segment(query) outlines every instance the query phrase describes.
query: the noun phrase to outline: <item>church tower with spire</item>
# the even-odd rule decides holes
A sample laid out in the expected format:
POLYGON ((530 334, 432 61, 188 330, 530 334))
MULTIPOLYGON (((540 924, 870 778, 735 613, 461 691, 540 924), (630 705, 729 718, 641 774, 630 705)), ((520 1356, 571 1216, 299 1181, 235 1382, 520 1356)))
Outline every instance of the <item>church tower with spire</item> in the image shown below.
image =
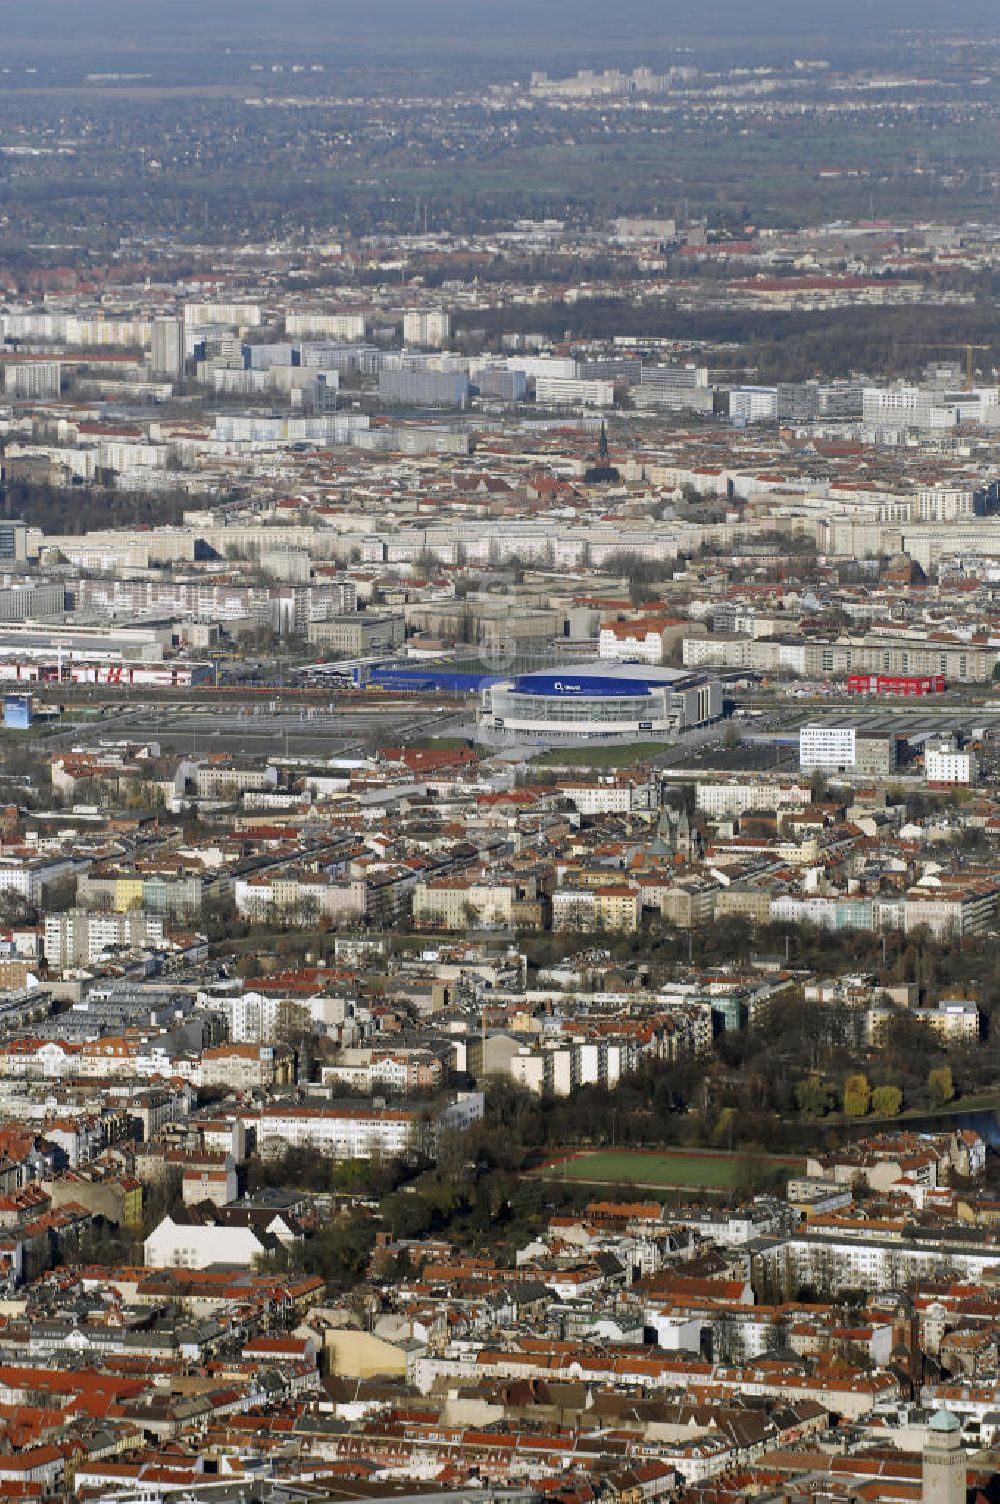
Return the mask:
POLYGON ((620 478, 618 470, 610 462, 609 449, 606 422, 602 419, 596 462, 584 472, 584 482, 592 484, 610 484, 618 482, 620 478))

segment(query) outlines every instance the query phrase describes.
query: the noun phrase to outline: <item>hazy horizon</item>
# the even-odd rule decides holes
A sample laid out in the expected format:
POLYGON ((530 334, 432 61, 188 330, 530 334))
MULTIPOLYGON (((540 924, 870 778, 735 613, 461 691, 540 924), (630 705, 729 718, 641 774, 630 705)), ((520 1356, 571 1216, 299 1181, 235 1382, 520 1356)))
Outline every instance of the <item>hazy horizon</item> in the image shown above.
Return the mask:
POLYGON ((819 0, 755 0, 751 7, 737 0, 723 0, 700 10, 675 0, 623 0, 611 10, 602 0, 510 0, 502 9, 472 8, 458 0, 367 0, 363 6, 347 0, 292 0, 279 10, 268 0, 175 0, 170 4, 131 3, 127 0, 95 0, 84 7, 78 0, 35 0, 31 7, 10 8, 4 19, 5 45, 120 50, 138 46, 183 47, 200 38, 240 51, 256 45, 296 45, 311 37, 324 50, 340 40, 364 47, 391 44, 387 61, 396 62, 391 46, 404 38, 427 42, 495 39, 501 44, 557 43, 563 33, 575 51, 590 44, 669 43, 670 34, 716 38, 769 35, 777 39, 828 35, 842 45, 852 32, 870 37, 900 29, 929 29, 945 34, 966 28, 999 30, 993 0, 956 0, 945 14, 930 0, 842 0, 835 13, 819 0))

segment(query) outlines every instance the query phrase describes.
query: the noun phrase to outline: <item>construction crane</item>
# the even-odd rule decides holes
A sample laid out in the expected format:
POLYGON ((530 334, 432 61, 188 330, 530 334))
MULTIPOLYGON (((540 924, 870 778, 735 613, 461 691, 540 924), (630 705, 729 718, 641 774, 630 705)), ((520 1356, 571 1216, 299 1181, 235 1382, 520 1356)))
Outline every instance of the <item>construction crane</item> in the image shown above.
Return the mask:
POLYGON ((992 345, 976 344, 971 342, 953 343, 916 341, 907 343, 907 347, 929 350, 948 350, 965 352, 965 377, 964 390, 971 391, 974 385, 974 352, 979 351, 991 351, 992 345))

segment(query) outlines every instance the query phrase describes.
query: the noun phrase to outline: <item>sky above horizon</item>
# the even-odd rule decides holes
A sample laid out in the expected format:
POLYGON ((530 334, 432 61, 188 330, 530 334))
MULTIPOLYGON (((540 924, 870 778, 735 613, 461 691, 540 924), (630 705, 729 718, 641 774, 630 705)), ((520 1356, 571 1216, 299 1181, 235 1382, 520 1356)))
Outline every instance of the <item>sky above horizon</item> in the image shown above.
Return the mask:
POLYGON ((842 0, 834 7, 826 0, 718 0, 709 8, 692 7, 687 0, 620 0, 612 7, 603 0, 509 0, 497 7, 470 4, 468 0, 295 0, 276 6, 273 0, 87 0, 34 0, 30 6, 16 6, 7 0, 3 24, 5 41, 125 45, 164 44, 203 36, 243 45, 262 39, 299 38, 312 32, 325 44, 340 36, 359 42, 398 45, 403 37, 509 36, 557 38, 563 30, 574 46, 611 37, 639 41, 672 30, 691 35, 747 34, 808 35, 820 33, 883 32, 896 28, 929 26, 946 32, 971 27, 999 30, 995 0, 954 0, 945 8, 928 0, 842 0))

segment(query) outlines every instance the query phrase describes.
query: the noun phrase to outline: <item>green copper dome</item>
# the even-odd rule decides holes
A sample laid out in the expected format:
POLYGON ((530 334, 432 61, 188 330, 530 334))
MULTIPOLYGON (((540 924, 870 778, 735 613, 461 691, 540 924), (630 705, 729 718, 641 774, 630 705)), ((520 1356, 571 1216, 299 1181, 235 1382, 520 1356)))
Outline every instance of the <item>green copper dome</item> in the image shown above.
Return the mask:
POLYGON ((961 1430, 961 1424, 958 1418, 951 1412, 943 1408, 936 1411, 929 1422, 929 1430, 939 1433, 953 1433, 961 1430))

